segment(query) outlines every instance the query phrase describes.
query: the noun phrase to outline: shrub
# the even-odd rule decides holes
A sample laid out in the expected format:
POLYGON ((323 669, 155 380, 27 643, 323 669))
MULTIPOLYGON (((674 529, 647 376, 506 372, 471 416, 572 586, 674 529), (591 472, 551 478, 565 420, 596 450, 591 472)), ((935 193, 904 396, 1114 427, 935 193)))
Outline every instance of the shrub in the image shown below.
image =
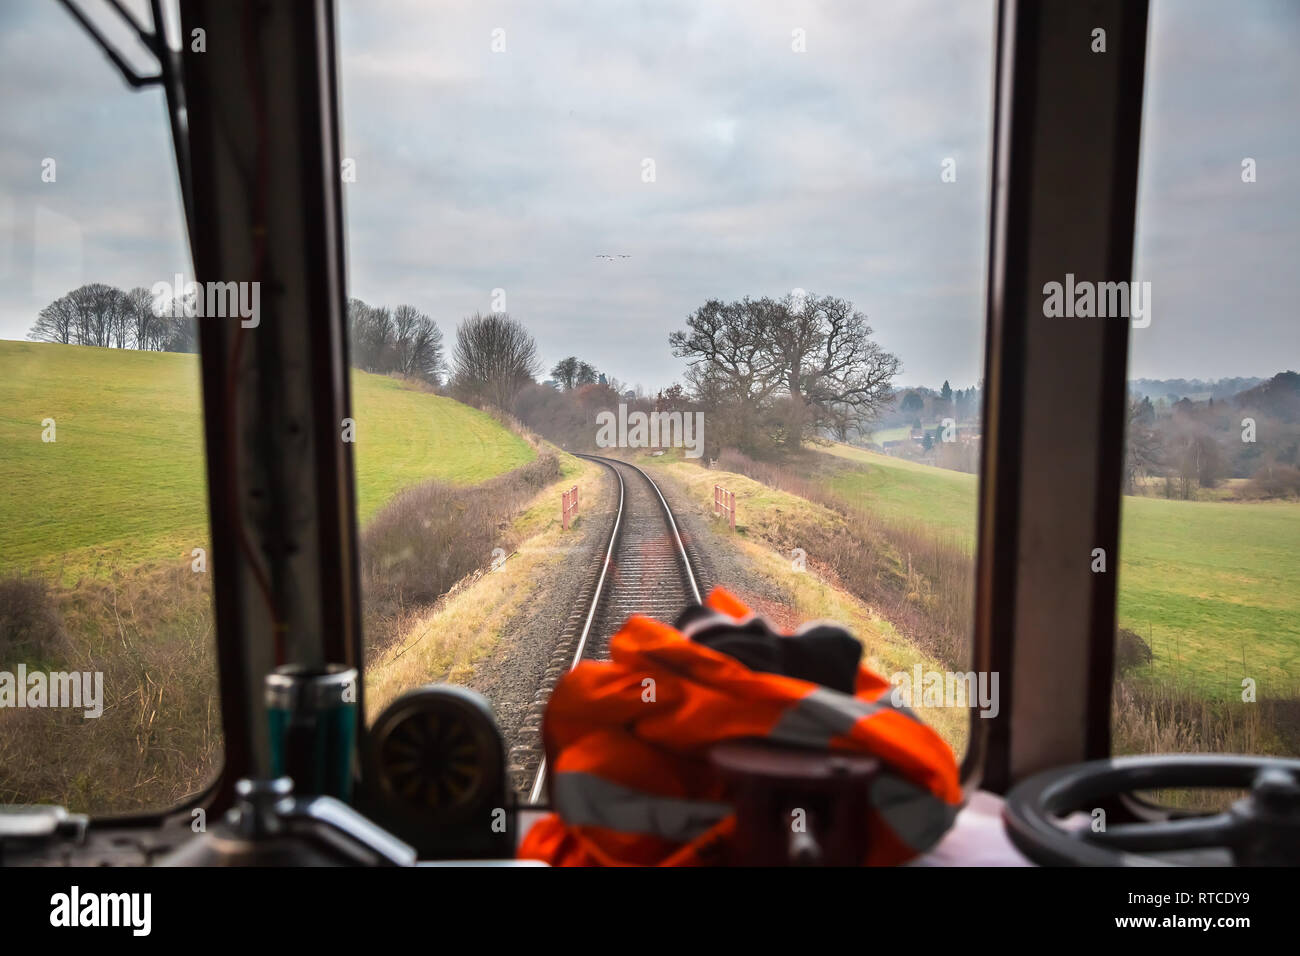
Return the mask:
POLYGON ((10 662, 57 659, 68 653, 68 645, 62 619, 53 595, 44 579, 30 575, 14 574, 0 580, 0 661, 10 662))
POLYGON ((560 477, 559 460, 550 453, 508 473, 472 487, 459 487, 432 480, 402 491, 374 517, 362 536, 361 571, 367 659, 388 645, 396 635, 400 616, 412 608, 432 604, 462 577, 489 564, 494 547, 510 550, 514 543, 505 531, 509 520, 533 495, 560 477))
POLYGON ((1238 492, 1239 497, 1249 499, 1274 499, 1300 497, 1300 469, 1290 465, 1272 464, 1259 469, 1251 479, 1242 486, 1238 492))
POLYGON ((1126 629, 1119 629, 1117 633, 1115 656, 1115 668, 1118 674, 1123 674, 1132 669, 1141 665, 1151 663, 1153 655, 1149 646, 1136 632, 1126 629))
POLYGON ((64 624, 57 650, 41 664, 54 670, 102 673, 103 715, 88 720, 81 710, 62 708, 0 710, 0 803, 56 803, 76 812, 110 813, 169 807, 203 788, 220 765, 222 742, 208 575, 192 573, 188 563, 173 567, 135 568, 57 591, 37 583, 64 624))
POLYGON ((724 450, 719 456, 718 467, 823 506, 848 519, 834 530, 812 524, 782 529, 787 540, 775 542, 782 550, 797 545, 809 553, 821 556, 827 569, 844 589, 872 605, 925 650, 956 669, 969 665, 970 649, 968 636, 973 616, 974 562, 965 542, 956 534, 935 530, 921 520, 887 520, 825 488, 823 484, 787 466, 756 460, 735 450, 724 450))

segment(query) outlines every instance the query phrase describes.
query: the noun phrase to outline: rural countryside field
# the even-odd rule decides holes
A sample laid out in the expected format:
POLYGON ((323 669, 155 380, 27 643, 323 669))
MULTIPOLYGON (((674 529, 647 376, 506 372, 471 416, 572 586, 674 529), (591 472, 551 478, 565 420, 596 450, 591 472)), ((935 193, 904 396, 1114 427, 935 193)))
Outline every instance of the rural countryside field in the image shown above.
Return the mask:
MULTIPOLYGON (((196 355, 0 341, 0 483, 7 491, 0 501, 0 574, 19 569, 59 573, 64 581, 153 561, 180 560, 206 541, 206 484, 196 355), (42 420, 54 418, 56 442, 42 442, 42 420)), ((358 514, 363 524, 400 489, 432 478, 458 485, 475 484, 529 462, 535 455, 527 443, 484 413, 432 393, 414 390, 389 377, 353 372, 352 382, 357 435, 358 514)))
MULTIPOLYGON (((1126 496, 1123 500, 1119 579, 1119 623, 1152 644, 1154 676, 1185 681, 1215 695, 1240 696, 1242 677, 1252 677, 1275 693, 1295 694, 1294 675, 1300 671, 1300 504, 1293 501, 1247 502, 1205 502, 1126 496)), ((972 544, 976 532, 976 476, 921 465, 842 445, 833 445, 827 453, 864 467, 834 472, 828 483, 835 492, 891 519, 922 522, 972 544)))
MULTIPOLYGON (((206 484, 196 355, 0 341, 0 581, 0 634, 5 660, 34 668, 104 671, 105 715, 91 722, 61 710, 7 710, 0 715, 0 801, 45 802, 104 810, 126 810, 174 802, 203 786, 221 759, 208 576, 195 567, 195 550, 208 544, 206 484)), ((424 488, 446 511, 475 520, 449 524, 437 546, 454 559, 421 575, 420 585, 436 593, 479 562, 485 535, 496 534, 503 515, 489 509, 464 509, 458 491, 518 474, 544 481, 534 446, 484 412, 385 376, 353 372, 359 517, 368 528, 402 489, 424 488)), ((367 627, 379 637, 401 623, 385 616, 384 590, 369 587, 367 627)), ((392 568, 388 575, 409 592, 420 594, 392 568)), ((507 511, 514 503, 497 494, 507 511)))
MULTIPOLYGON (((207 547, 206 496, 196 355, 0 341, 0 487, 0 579, 32 588, 48 606, 0 612, 26 615, 10 649, 29 662, 86 667, 112 661, 115 711, 88 735, 63 731, 63 716, 10 711, 5 722, 45 721, 43 744, 65 753, 33 778, 14 770, 30 757, 11 734, 0 748, 0 795, 99 806, 111 798, 121 810, 178 797, 204 780, 220 756, 206 575, 191 571, 192 549, 207 547)), ((567 559, 556 507, 560 487, 579 480, 590 490, 606 479, 605 472, 491 415, 393 376, 352 373, 368 664, 378 703, 423 680, 465 677, 510 619, 540 594, 538 581, 567 559), (445 602, 448 588, 479 573, 498 544, 519 551, 516 566, 530 583, 493 574, 445 602), (417 513, 442 515, 433 533, 411 519, 417 513)), ((973 476, 833 442, 807 447, 783 467, 764 465, 728 451, 712 471, 677 456, 641 458, 706 517, 715 480, 737 488, 742 518, 733 537, 719 537, 754 573, 772 580, 789 608, 806 617, 836 616, 853 624, 874 664, 887 673, 916 661, 966 668, 977 479, 973 476), (788 574, 792 548, 806 548, 810 576, 788 574)), ((1260 699, 1294 705, 1300 641, 1300 502, 1186 501, 1125 497, 1119 566, 1119 627, 1136 634, 1149 654, 1127 664, 1118 691, 1116 748, 1131 750, 1216 748, 1290 752, 1295 719, 1241 717, 1242 679, 1256 681, 1260 699)), ((961 714, 935 713, 932 719, 958 750, 966 738, 961 714)))

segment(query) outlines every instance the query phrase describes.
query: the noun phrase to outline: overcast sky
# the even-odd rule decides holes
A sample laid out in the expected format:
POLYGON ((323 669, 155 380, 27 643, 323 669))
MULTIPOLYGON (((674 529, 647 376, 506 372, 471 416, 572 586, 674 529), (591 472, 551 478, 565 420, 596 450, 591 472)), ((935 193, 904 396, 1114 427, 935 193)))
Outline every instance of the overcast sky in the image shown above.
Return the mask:
MULTIPOLYGON (((667 337, 707 297, 780 296, 794 288, 849 298, 866 314, 883 346, 902 357, 904 383, 970 385, 981 376, 994 14, 991 0, 630 3, 341 1, 344 155, 355 160, 356 180, 346 186, 350 294, 375 304, 411 303, 434 317, 450 338, 459 317, 490 308, 494 288, 537 338, 547 365, 572 352, 625 381, 654 387, 681 377, 667 337), (942 162, 956 161, 957 182, 941 182, 942 162), (792 50, 795 29, 804 30, 806 53, 792 50), (654 161, 655 182, 642 181, 645 159, 654 161), (497 28, 504 30, 504 53, 491 50, 497 28)), ((1300 365, 1300 122, 1300 5, 1289 0, 1157 0, 1153 3, 1135 278, 1153 282, 1152 326, 1135 331, 1131 377, 1263 376, 1300 365), (1258 182, 1241 183, 1244 157, 1257 161, 1258 182)), ((40 306, 86 281, 145 287, 189 268, 161 93, 130 91, 54 0, 4 0, 0 16, 0 338, 23 338, 40 306), (41 162, 56 159, 57 182, 41 182, 41 162)))

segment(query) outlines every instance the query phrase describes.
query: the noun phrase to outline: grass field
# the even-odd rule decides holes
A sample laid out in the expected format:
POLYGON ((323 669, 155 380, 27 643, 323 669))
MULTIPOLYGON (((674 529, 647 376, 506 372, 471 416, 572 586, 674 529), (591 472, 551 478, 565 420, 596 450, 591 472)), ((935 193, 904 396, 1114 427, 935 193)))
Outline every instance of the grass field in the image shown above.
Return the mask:
POLYGON ((893 428, 883 429, 871 432, 870 440, 878 444, 882 444, 887 441, 897 441, 909 439, 912 431, 911 426, 901 426, 893 428))
POLYGON ((353 372, 353 401, 358 431, 356 453, 359 516, 363 523, 400 488, 432 478, 458 485, 475 484, 511 470, 536 457, 528 444, 488 415, 445 397, 409 389, 393 378, 353 372))
MULTIPOLYGON (((684 461, 644 458, 640 463, 658 477, 667 476, 701 517, 710 521, 713 484, 720 483, 737 494, 738 512, 737 534, 720 531, 747 559, 750 568, 777 588, 791 619, 778 622, 792 628, 811 620, 831 620, 845 624, 864 646, 864 663, 873 671, 888 678, 901 671, 910 674, 918 663, 926 671, 947 669, 938 659, 928 655, 877 609, 846 591, 841 581, 833 584, 818 573, 815 559, 801 572, 794 571, 786 545, 791 534, 798 535, 802 529, 817 527, 833 534, 847 519, 828 508, 740 475, 715 469, 705 470, 684 461)), ((917 701, 914 708, 960 755, 965 751, 969 727, 969 713, 964 709, 929 707, 917 701)))
POLYGON ((973 544, 976 525, 976 502, 977 479, 975 475, 937 468, 845 445, 836 444, 818 449, 844 462, 867 467, 835 469, 827 480, 831 490, 853 502, 860 502, 884 517, 899 520, 919 520, 965 539, 973 544))
POLYGON ((423 607, 402 620, 396 642, 366 669, 366 707, 368 723, 399 694, 431 680, 467 684, 480 662, 490 653, 510 620, 549 586, 552 572, 569 559, 573 531, 562 531, 556 502, 560 492, 577 483, 594 492, 607 479, 602 466, 560 453, 560 478, 522 505, 506 533, 520 542, 499 573, 486 573, 434 605, 423 607))
MULTIPOLYGON (((0 342, 0 574, 19 569, 52 572, 66 580, 153 561, 184 560, 207 539, 206 498, 197 356, 19 342, 0 342), (42 442, 42 420, 55 419, 55 442, 42 442)), ((449 399, 407 388, 389 377, 352 373, 360 518, 363 522, 400 488, 432 477, 467 485, 510 470, 535 457, 528 444, 486 415, 449 399)))
POLYGON ((1220 502, 1188 502, 1126 497, 1122 514, 1119 623, 1138 632, 1150 644, 1155 655, 1154 672, 1189 680, 1216 695, 1240 695, 1243 677, 1257 679, 1261 693, 1294 694, 1300 685, 1300 504, 1281 502, 1236 503, 1220 502))
MULTIPOLYGON (((1242 677, 1255 677, 1262 693, 1293 694, 1300 683, 1300 503, 1179 501, 1144 497, 1124 497, 1119 576, 1119 625, 1139 632, 1156 654, 1151 674, 1186 681, 1215 696, 1240 694, 1242 677)), ((976 477, 836 444, 822 451, 842 462, 860 467, 832 469, 827 481, 835 492, 893 520, 921 519, 973 542, 976 516, 976 477)))

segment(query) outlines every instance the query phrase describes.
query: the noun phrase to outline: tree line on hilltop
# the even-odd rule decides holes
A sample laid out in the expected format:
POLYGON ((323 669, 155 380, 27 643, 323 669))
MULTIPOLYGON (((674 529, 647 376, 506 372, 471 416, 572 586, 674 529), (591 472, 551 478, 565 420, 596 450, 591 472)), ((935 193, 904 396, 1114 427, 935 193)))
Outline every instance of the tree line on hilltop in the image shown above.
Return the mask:
MULTIPOLYGON (((796 449, 809 440, 828 433, 845 440, 865 428, 889 407, 900 361, 877 344, 863 314, 842 298, 792 293, 780 299, 709 300, 687 316, 684 329, 672 333, 668 341, 675 355, 686 360, 685 386, 675 383, 653 397, 633 396, 639 408, 704 411, 708 415, 709 443, 714 455, 723 445, 758 455, 780 447, 796 449)), ((583 433, 594 433, 594 413, 628 399, 622 385, 577 356, 567 356, 553 366, 549 384, 536 383, 543 367, 536 341, 523 324, 505 312, 469 315, 458 324, 450 357, 436 321, 410 304, 372 305, 354 297, 347 305, 347 324, 353 366, 367 372, 398 375, 428 383, 472 404, 490 405, 517 416, 539 431, 581 440, 583 433)), ((28 336, 35 340, 92 346, 190 352, 197 351, 197 320, 184 315, 158 314, 149 291, 139 287, 127 292, 97 282, 80 287, 42 309, 28 336)))
MULTIPOLYGON (((442 387, 451 373, 450 386, 469 399, 508 407, 519 387, 535 378, 540 366, 534 341, 521 325, 504 313, 466 317, 457 328, 455 353, 451 362, 446 359, 442 332, 432 318, 412 305, 372 306, 355 297, 348 302, 347 325, 352 364, 358 369, 379 374, 394 374, 442 387)), ((140 286, 127 291, 102 283, 89 283, 74 289, 41 309, 27 335, 31 340, 61 344, 151 351, 196 352, 198 348, 197 319, 187 306, 196 298, 192 295, 175 304, 179 307, 161 309, 150 291, 140 286)))
POLYGON ((195 318, 169 312, 157 313, 154 297, 149 290, 139 287, 127 291, 102 283, 89 283, 68 292, 41 309, 28 335, 31 340, 65 344, 150 351, 197 352, 197 327, 195 318))
MULTIPOLYGON (((705 453, 715 458, 725 446, 753 455, 796 449, 815 438, 864 439, 876 426, 918 425, 950 417, 959 423, 979 421, 981 387, 893 390, 902 363, 874 340, 866 318, 845 299, 794 293, 780 299, 707 300, 685 318, 685 326, 668 336, 673 353, 686 361, 685 385, 675 383, 651 395, 629 394, 621 383, 575 355, 562 358, 551 368, 549 382, 537 383, 543 367, 537 342, 522 322, 504 312, 468 315, 458 323, 449 356, 437 322, 410 304, 372 305, 355 298, 348 301, 348 331, 353 365, 365 371, 419 380, 470 404, 500 408, 549 438, 570 447, 594 447, 596 415, 625 401, 642 411, 703 411, 706 415, 705 453)), ((1231 478, 1252 479, 1236 491, 1247 498, 1300 495, 1300 375, 1288 370, 1223 399, 1223 383, 1188 382, 1210 394, 1206 400, 1153 398, 1139 384, 1129 395, 1123 481, 1126 490, 1188 499, 1231 478)), ((33 340, 98 347, 181 352, 197 351, 197 323, 180 309, 160 313, 148 289, 125 290, 93 282, 73 290, 41 309, 28 335, 33 340)))
POLYGON ((685 385, 676 382, 652 395, 627 394, 617 382, 599 374, 592 365, 572 356, 561 361, 551 371, 554 387, 534 386, 520 390, 513 412, 532 428, 571 447, 593 442, 595 415, 621 402, 629 403, 629 411, 705 413, 704 453, 714 459, 725 446, 759 457, 783 450, 796 450, 809 441, 829 436, 845 441, 866 431, 894 399, 892 384, 901 367, 900 360, 875 342, 865 316, 846 299, 796 292, 785 296, 706 301, 686 317, 685 328, 670 333, 669 342, 675 356, 686 360, 685 385))
POLYGON ((1238 498, 1270 498, 1300 496, 1300 374, 1289 370, 1227 399, 1196 401, 1184 396, 1173 402, 1131 392, 1128 399, 1126 452, 1123 477, 1126 493, 1145 491, 1185 500, 1198 497, 1198 489, 1216 489, 1227 479, 1250 479, 1235 488, 1238 498))

